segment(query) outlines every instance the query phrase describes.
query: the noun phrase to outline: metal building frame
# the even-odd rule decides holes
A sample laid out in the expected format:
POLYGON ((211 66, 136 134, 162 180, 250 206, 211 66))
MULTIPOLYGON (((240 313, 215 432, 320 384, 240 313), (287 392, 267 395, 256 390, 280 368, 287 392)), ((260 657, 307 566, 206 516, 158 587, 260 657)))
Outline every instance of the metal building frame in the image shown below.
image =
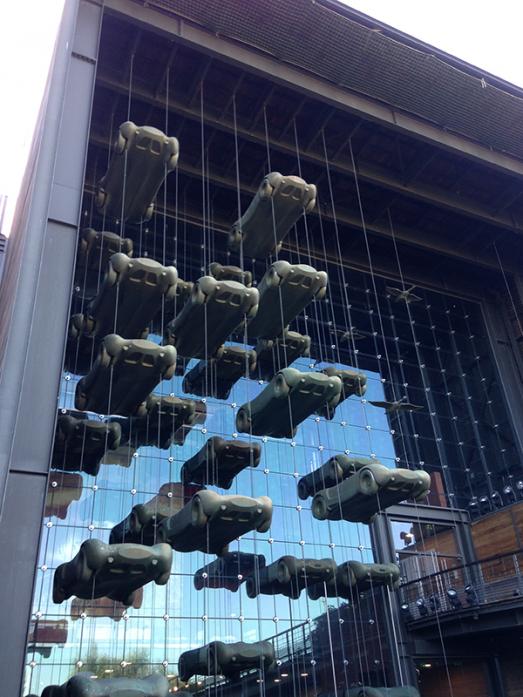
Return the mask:
POLYGON ((0 601, 0 616, 5 639, 0 661, 3 678, 2 694, 17 695, 21 693, 27 634, 38 553, 63 356, 83 187, 84 170, 102 10, 102 6, 82 0, 68 0, 65 9, 56 46, 54 60, 33 154, 27 200, 22 200, 18 207, 0 295, 0 339, 2 350, 0 385, 0 538, 4 567, 4 589, 0 601))
MULTIPOLYGON (((256 53, 176 17, 162 15, 150 7, 125 0, 68 0, 58 37, 54 61, 32 159, 32 168, 26 175, 27 198, 19 202, 15 222, 16 233, 10 241, 0 296, 0 514, 0 542, 3 552, 5 590, 0 601, 0 623, 9 641, 4 642, 1 658, 5 694, 20 694, 38 551, 68 319, 88 141, 92 98, 95 83, 101 23, 105 12, 125 15, 128 19, 260 73, 372 121, 392 126, 397 130, 512 175, 523 176, 522 161, 443 130, 411 116, 323 81, 298 69, 256 53)), ((484 304, 485 315, 498 360, 514 422, 523 423, 523 401, 515 386, 516 368, 496 343, 506 332, 502 320, 491 304, 484 304)), ((437 509, 425 512, 430 521, 451 522, 459 527, 465 556, 474 555, 464 512, 437 509)), ((373 528, 373 543, 378 559, 389 562, 394 551, 386 516, 380 516, 373 528)), ((408 676, 413 670, 405 635, 397 635, 402 671, 408 676)), ((389 511, 388 517, 419 518, 419 508, 414 515, 406 505, 389 511)), ((488 222, 506 226, 506 218, 491 216, 488 222)), ((460 203, 450 199, 439 203, 452 209, 460 203)), ((472 209, 468 214, 481 220, 486 213, 472 209)), ((393 617, 395 628, 401 627, 396 606, 393 617)), ((389 637, 396 636, 395 629, 389 621, 389 637)), ((518 437, 523 449, 523 430, 519 428, 518 437)), ((456 253, 446 247, 438 251, 448 254, 456 253)), ((419 240, 405 238, 405 242, 419 244, 419 240)))

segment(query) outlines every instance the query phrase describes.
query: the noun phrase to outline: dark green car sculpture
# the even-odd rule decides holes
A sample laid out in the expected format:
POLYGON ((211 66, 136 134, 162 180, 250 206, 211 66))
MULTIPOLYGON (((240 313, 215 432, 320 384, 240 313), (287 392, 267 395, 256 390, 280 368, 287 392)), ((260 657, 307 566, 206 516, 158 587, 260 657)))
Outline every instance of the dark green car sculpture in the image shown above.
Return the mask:
POLYGON ((359 593, 381 586, 387 586, 392 589, 398 588, 400 579, 400 570, 398 565, 393 563, 386 564, 368 563, 353 561, 348 561, 337 566, 335 576, 325 584, 312 584, 307 586, 309 599, 316 600, 322 597, 337 597, 354 601, 358 598, 359 593))
POLYGON ((259 339, 255 348, 257 359, 255 368, 251 372, 251 378, 255 378, 270 381, 276 372, 281 369, 289 366, 297 359, 301 357, 306 357, 310 356, 311 337, 293 331, 285 330, 282 336, 274 339, 259 339))
POLYGON ((193 483, 214 485, 224 489, 230 489, 236 475, 247 467, 258 467, 261 456, 261 445, 256 442, 249 442, 238 440, 226 440, 219 436, 212 436, 198 452, 185 462, 181 469, 180 478, 184 484, 193 483))
POLYGON ((350 457, 344 454, 339 454, 332 457, 317 469, 301 478, 298 482, 298 495, 300 499, 304 500, 322 490, 330 487, 334 487, 363 467, 374 463, 377 461, 367 458, 358 458, 350 457))
POLYGON ((89 336, 103 336, 114 332, 126 338, 146 338, 149 331, 149 325, 161 307, 163 300, 167 301, 175 299, 178 274, 175 266, 165 266, 150 258, 133 258, 119 252, 110 258, 101 288, 96 296, 89 304, 84 315, 80 315, 83 320, 83 333, 89 336))
POLYGON ((208 268, 209 275, 220 281, 223 280, 230 280, 238 282, 248 287, 252 287, 252 272, 244 270, 237 266, 231 265, 223 265, 217 262, 212 262, 208 268))
POLYGON ((336 563, 331 559, 304 559, 288 555, 282 557, 271 564, 260 569, 258 574, 250 575, 246 581, 246 591, 249 598, 256 598, 259 594, 270 595, 280 594, 293 599, 299 598, 302 590, 312 584, 323 584, 333 581, 336 571, 336 563))
POLYGON ((75 407, 80 410, 91 411, 101 414, 118 414, 126 416, 145 412, 145 400, 160 381, 171 379, 174 375, 177 355, 174 346, 161 346, 146 340, 134 340, 124 339, 114 333, 102 339, 97 357, 89 373, 77 383, 75 397, 75 407))
POLYGON ((97 539, 90 539, 83 542, 78 553, 72 560, 57 567, 54 574, 53 585, 53 602, 60 603, 74 595, 83 599, 107 597, 129 606, 133 604, 136 590, 153 581, 158 585, 164 585, 169 581, 172 559, 172 551, 168 545, 162 544, 147 546, 136 544, 107 544, 97 539))
POLYGON ((325 271, 318 271, 309 265, 301 264, 291 264, 286 261, 280 260, 273 263, 266 272, 258 286, 259 294, 259 304, 258 313, 248 326, 247 330, 249 337, 264 338, 274 338, 280 336, 285 329, 308 304, 314 300, 320 300, 325 297, 328 281, 328 277, 325 271))
POLYGON ((179 678, 184 682, 194 675, 206 675, 215 676, 222 675, 230 679, 235 679, 243 672, 255 669, 259 669, 265 672, 270 671, 275 665, 275 656, 273 644, 268 641, 261 641, 252 643, 240 642, 226 644, 221 641, 214 641, 205 646, 187 651, 180 655, 178 665, 179 678))
POLYGON ((226 546, 238 537, 248 532, 255 530, 261 533, 269 531, 272 519, 272 500, 265 496, 254 498, 237 495, 221 495, 211 490, 203 490, 193 496, 191 501, 178 513, 162 521, 159 527, 159 539, 168 543, 177 551, 184 552, 200 551, 211 554, 221 554, 228 551, 226 546))
POLYGON ((249 288, 234 281, 218 281, 211 276, 203 276, 194 285, 190 296, 177 317, 167 325, 164 334, 164 343, 175 346, 180 356, 191 358, 219 358, 222 351, 222 345, 229 335, 245 320, 249 321, 258 311, 259 294, 257 288, 249 288))
POLYGON ((211 588, 215 589, 224 588, 233 592, 236 592, 242 583, 250 576, 257 574, 267 564, 264 555, 241 552, 228 552, 195 572, 193 579, 194 586, 196 590, 202 590, 205 588, 211 588))
POLYGON ((45 688, 42 693, 42 697, 169 697, 169 683, 166 677, 157 673, 144 678, 124 677, 93 679, 94 675, 86 671, 75 675, 64 684, 60 686, 53 685, 45 688))
POLYGON ((141 410, 141 415, 129 417, 129 419, 122 423, 122 444, 129 444, 135 449, 144 446, 153 446, 164 450, 168 449, 174 444, 183 445, 187 436, 195 424, 204 422, 206 414, 206 405, 194 400, 181 398, 173 396, 162 396, 151 393, 147 398, 141 410))
POLYGON ((178 512, 183 504, 183 499, 180 495, 182 488, 180 484, 162 485, 159 493, 147 502, 135 505, 127 517, 111 529, 109 544, 132 543, 147 545, 153 545, 159 542, 158 527, 161 521, 178 512), (179 487, 179 491, 175 490, 179 487))
POLYGON ((412 470, 400 468, 388 468, 378 463, 365 466, 336 486, 322 490, 315 495, 312 502, 312 512, 314 517, 320 520, 343 520, 370 524, 378 512, 407 499, 421 500, 429 493, 430 483, 430 475, 422 470, 412 470))
POLYGON ((184 392, 192 394, 220 399, 227 399, 232 388, 241 377, 248 377, 255 369, 257 357, 255 351, 237 346, 224 346, 220 352, 220 357, 207 360, 201 360, 190 370, 185 375, 182 386, 184 392))
POLYGON ((329 377, 322 373, 304 373, 292 368, 285 368, 277 373, 271 381, 255 399, 243 405, 239 410, 236 417, 236 427, 239 432, 277 437, 293 437, 300 423, 315 412, 325 403, 334 403, 338 400, 341 389, 341 380, 337 377, 329 377))
POLYGON ((51 463, 52 468, 64 471, 81 471, 96 477, 100 468, 101 461, 106 451, 118 449, 122 434, 120 424, 114 421, 106 422, 78 418, 70 414, 59 414, 57 418, 55 438, 51 463))
POLYGON ((97 231, 92 228, 85 228, 80 232, 78 244, 75 271, 75 283, 81 289, 81 293, 86 300, 92 298, 97 294, 104 276, 110 258, 113 254, 123 253, 131 258, 133 254, 133 243, 131 239, 108 231, 97 231))
POLYGON ((333 366, 322 369, 322 372, 329 376, 338 376, 342 382, 342 388, 339 400, 334 406, 325 406, 317 412, 320 416, 324 416, 327 419, 333 419, 336 408, 346 399, 354 395, 362 397, 366 392, 367 388, 367 376, 363 373, 359 371, 348 369, 339 369, 333 366))
POLYGON ((290 175, 285 176, 277 172, 271 172, 265 176, 248 208, 241 218, 234 223, 229 233, 228 246, 231 251, 242 253, 245 257, 262 259, 280 250, 284 239, 292 227, 303 214, 312 211, 316 202, 316 187, 307 183, 299 177, 290 175))
POLYGON ((132 121, 126 121, 120 125, 111 160, 107 171, 98 184, 95 202, 96 206, 101 213, 123 221, 137 223, 150 220, 154 210, 154 200, 161 185, 169 172, 174 170, 178 161, 179 149, 178 140, 174 137, 167 137, 162 131, 150 126, 136 126, 132 121))

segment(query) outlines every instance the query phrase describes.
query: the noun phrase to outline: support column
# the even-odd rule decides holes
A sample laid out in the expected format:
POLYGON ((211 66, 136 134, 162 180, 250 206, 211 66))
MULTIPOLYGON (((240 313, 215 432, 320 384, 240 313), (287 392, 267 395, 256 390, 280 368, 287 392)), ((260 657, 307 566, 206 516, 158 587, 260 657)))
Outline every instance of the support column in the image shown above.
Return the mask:
POLYGON ((67 0, 65 7, 46 93, 34 145, 15 218, 0 294, 0 538, 6 590, 0 597, 0 622, 6 637, 0 659, 0 671, 3 676, 3 693, 15 696, 21 694, 28 625, 31 612, 34 578, 47 485, 47 478, 55 424, 57 401, 68 321, 77 238, 100 29, 103 10, 100 5, 84 0, 67 0))
MULTIPOLYGON (((390 647, 397 646, 397 654, 392 648, 391 653, 394 671, 395 685, 405 684, 417 686, 417 676, 412 655, 412 642, 405 628, 401 615, 399 593, 390 591, 390 613, 385 613, 387 640, 390 647)), ((375 522, 371 526, 371 539, 376 562, 381 563, 396 563, 396 555, 389 520, 387 514, 377 515, 375 522)))

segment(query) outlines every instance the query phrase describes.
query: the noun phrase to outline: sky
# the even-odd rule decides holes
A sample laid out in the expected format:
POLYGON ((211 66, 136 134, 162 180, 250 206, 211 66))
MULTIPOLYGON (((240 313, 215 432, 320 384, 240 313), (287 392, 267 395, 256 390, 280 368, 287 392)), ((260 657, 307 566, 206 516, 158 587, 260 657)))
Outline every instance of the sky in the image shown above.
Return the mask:
MULTIPOLYGON (((7 195, 9 199, 2 233, 8 234, 17 195, 27 159, 37 114, 42 97, 60 17, 65 0, 27 0, 15 2, 5 0, 0 11, 0 90, 5 102, 9 103, 9 108, 0 109, 0 133, 2 152, 0 160, 0 195, 7 195)), ((521 57, 521 28, 523 24, 523 4, 515 0, 474 0, 349 0, 346 4, 377 19, 420 39, 523 88, 523 61, 521 57)), ((240 2, 252 2, 256 0, 236 0, 240 2)), ((302 0, 305 4, 314 0, 302 0)))

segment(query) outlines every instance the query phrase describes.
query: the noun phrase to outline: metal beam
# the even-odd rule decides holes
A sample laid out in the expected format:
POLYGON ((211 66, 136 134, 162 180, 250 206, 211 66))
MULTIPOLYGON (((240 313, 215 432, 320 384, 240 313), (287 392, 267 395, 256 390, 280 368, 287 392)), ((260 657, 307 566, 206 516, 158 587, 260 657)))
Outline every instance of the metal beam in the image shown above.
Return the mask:
MULTIPOLYGON (((523 233, 523 223, 517 222, 509 215, 500 212, 496 214, 485 207, 444 191, 418 184, 407 184, 401 179, 370 166, 357 164, 356 173, 361 180, 433 206, 503 229, 523 233)), ((233 122, 203 113, 204 124, 230 134, 237 133, 238 137, 266 147, 265 133, 237 126, 236 131, 233 122)), ((169 99, 169 109, 185 118, 200 122, 202 116, 199 109, 194 109, 177 100, 169 99)), ((166 101, 156 98, 154 93, 136 87, 133 91, 133 100, 139 99, 163 109, 166 101)), ((98 77, 98 84, 107 89, 116 93, 127 94, 127 87, 115 80, 101 74, 98 77)), ((353 177, 354 173, 349 156, 342 161, 337 159, 329 160, 329 169, 353 177)), ((270 147, 291 157, 296 158, 296 144, 270 138, 270 147)), ((300 159, 325 168, 325 162, 322 156, 300 148, 300 159)))
MULTIPOLYGON (((403 253, 402 271, 406 283, 438 291, 449 292, 449 287, 434 264, 434 258, 431 257, 430 266, 423 265, 417 250, 413 248, 412 254, 403 253)), ((480 301, 484 300, 485 273, 489 274, 489 283, 494 285, 496 269, 481 269, 477 279, 469 274, 466 277, 466 283, 460 284, 464 274, 454 275, 451 290, 453 294, 466 299, 480 301)), ((343 264, 347 267, 364 273, 368 273, 368 255, 361 244, 355 245, 358 240, 350 237, 345 236, 343 240, 343 264)), ((183 214, 172 206, 168 206, 165 212, 166 217, 202 229, 201 207, 194 209, 184 208, 183 214)), ((390 253, 385 255, 374 254, 372 258, 374 273, 389 280, 397 275, 397 265, 390 253)), ((326 247, 311 248, 310 253, 311 260, 321 266, 326 262, 336 264, 340 263, 338 251, 326 239, 326 247)), ((227 234, 231 225, 231 220, 236 218, 236 213, 231 219, 225 220, 214 215, 210 227, 212 231, 221 234, 227 234)), ((293 253, 299 252, 291 236, 286 238, 283 245, 283 250, 293 253)), ((84 190, 87 195, 94 196, 96 191, 91 179, 84 190)), ((163 208, 158 207, 158 215, 164 215, 163 208)), ((460 259, 455 261, 461 265, 465 259, 460 259)))
POLYGON ((166 87, 166 80, 179 49, 179 44, 174 43, 170 53, 170 55, 165 65, 164 70, 160 79, 157 84, 154 94, 156 99, 158 99, 159 95, 164 87, 166 87))
POLYGON ((183 17, 160 12, 146 4, 140 5, 129 0, 106 0, 105 9, 123 15, 136 22, 169 37, 176 36, 186 44, 198 50, 207 52, 254 72, 293 89, 301 91, 357 115, 431 144, 438 148, 466 157, 498 170, 518 176, 523 176, 523 161, 504 153, 489 148, 463 136, 451 133, 425 120, 368 97, 331 83, 305 70, 285 63, 263 53, 243 46, 237 41, 233 41, 187 21, 183 17))
MULTIPOLYGON (((395 225, 394 230, 394 236, 399 242, 431 252, 466 260, 477 265, 492 269, 499 273, 499 265, 488 255, 483 258, 478 257, 476 253, 470 257, 461 252, 457 252, 449 246, 439 242, 436 238, 421 234, 417 230, 395 225)), ((336 222, 363 231, 364 227, 360 215, 336 210, 336 222)), ((365 230, 369 233, 393 240, 389 225, 366 221, 365 220, 365 230)), ((235 178, 219 175, 211 171, 207 174, 214 184, 233 191, 237 191, 237 183, 235 178)), ((201 179, 202 175, 201 168, 180 160, 177 166, 180 172, 188 176, 201 179)), ((91 133, 91 143, 100 147, 108 148, 109 144, 106 137, 93 133, 91 133)), ((257 186, 247 184, 241 180, 240 186, 241 194, 254 195, 257 190, 257 186)), ((321 213, 323 219, 333 222, 335 217, 328 210, 321 213)), ((311 215, 318 215, 317 207, 311 215)), ((507 267, 508 272, 517 270, 507 267)))
POLYGON ((422 505, 415 505, 403 503, 387 508, 385 516, 396 521, 403 521, 407 522, 414 521, 421 523, 447 524, 452 525, 460 523, 465 524, 470 524, 470 517, 468 511, 461 509, 422 505))

